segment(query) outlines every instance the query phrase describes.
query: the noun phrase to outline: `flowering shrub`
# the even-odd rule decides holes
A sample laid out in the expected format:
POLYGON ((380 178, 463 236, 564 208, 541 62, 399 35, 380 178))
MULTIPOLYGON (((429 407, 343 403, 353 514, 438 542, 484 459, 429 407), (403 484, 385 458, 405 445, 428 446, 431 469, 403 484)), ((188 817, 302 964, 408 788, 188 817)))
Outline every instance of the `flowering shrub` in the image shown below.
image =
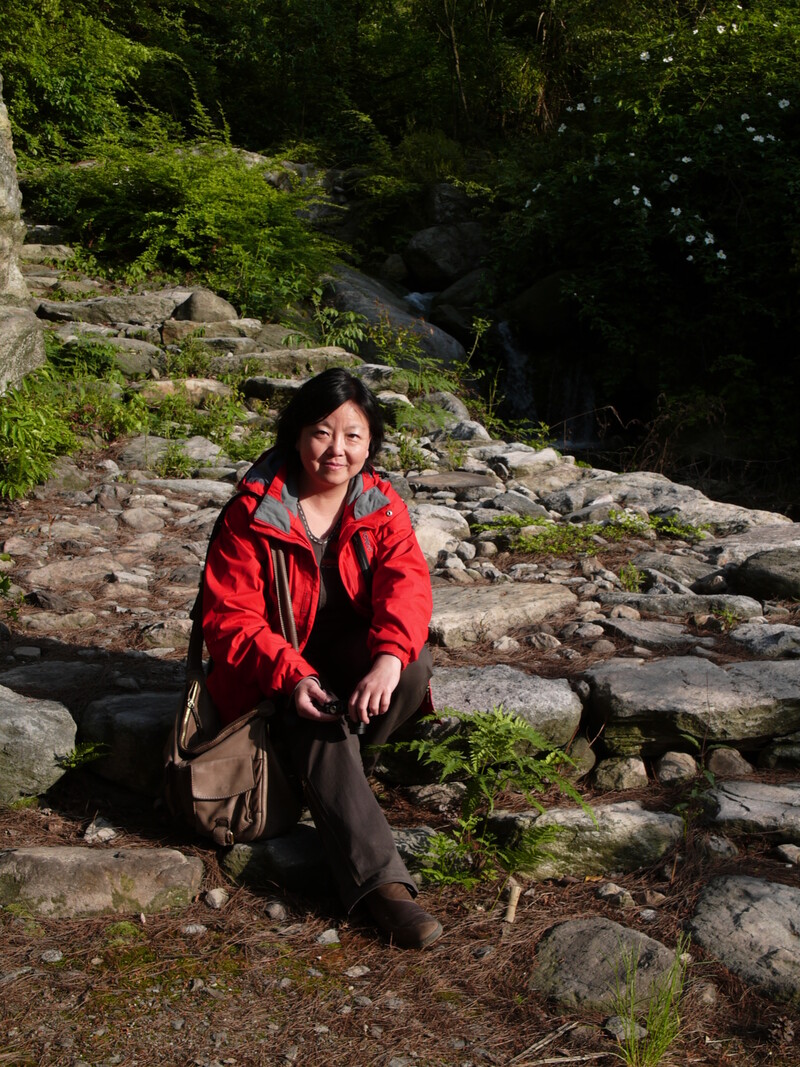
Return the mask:
POLYGON ((550 132, 505 160, 503 201, 513 204, 498 237, 497 258, 509 287, 520 288, 538 278, 562 271, 562 293, 587 333, 601 402, 615 403, 625 418, 649 403, 651 416, 661 394, 688 404, 702 422, 711 396, 722 401, 727 434, 749 440, 772 459, 792 455, 798 439, 793 396, 798 383, 797 271, 800 247, 800 59, 796 45, 800 14, 787 6, 756 0, 751 5, 644 5, 606 30, 601 48, 587 26, 577 43, 585 49, 584 81, 552 120, 550 132))

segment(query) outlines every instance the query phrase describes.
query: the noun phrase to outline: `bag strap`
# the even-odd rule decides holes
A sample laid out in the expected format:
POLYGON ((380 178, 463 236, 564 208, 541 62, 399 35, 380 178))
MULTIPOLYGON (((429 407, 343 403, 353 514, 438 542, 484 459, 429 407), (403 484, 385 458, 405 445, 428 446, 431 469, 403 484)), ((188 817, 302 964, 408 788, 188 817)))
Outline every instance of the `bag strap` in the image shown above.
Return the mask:
MULTIPOLYGON (((190 613, 192 624, 187 655, 187 678, 203 676, 202 654, 203 642, 202 617, 202 606, 205 571, 211 546, 221 526, 228 507, 236 499, 236 495, 224 505, 216 519, 207 545, 206 556, 195 601, 190 613)), ((284 550, 279 547, 271 547, 272 562, 282 634, 287 641, 291 643, 295 650, 299 647, 290 591, 284 550)))

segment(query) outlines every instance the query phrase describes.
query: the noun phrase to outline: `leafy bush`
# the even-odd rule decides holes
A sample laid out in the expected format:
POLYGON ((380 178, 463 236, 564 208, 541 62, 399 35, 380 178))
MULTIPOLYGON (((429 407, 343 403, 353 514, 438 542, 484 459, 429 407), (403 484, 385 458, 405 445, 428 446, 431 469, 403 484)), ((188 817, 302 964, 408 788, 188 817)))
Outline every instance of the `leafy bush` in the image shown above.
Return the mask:
POLYGON ((100 264, 129 284, 159 273, 173 278, 189 275, 233 301, 242 313, 264 317, 309 293, 321 271, 330 265, 334 249, 331 240, 315 233, 305 220, 314 196, 304 190, 278 191, 268 182, 268 163, 252 163, 208 128, 194 141, 183 141, 166 121, 150 114, 135 135, 107 136, 93 144, 95 162, 83 167, 47 166, 32 174, 26 184, 26 206, 38 219, 71 228, 100 264))
POLYGON ((146 407, 139 397, 125 397, 115 381, 116 374, 109 364, 107 347, 100 345, 70 346, 61 347, 49 342, 48 347, 48 363, 43 368, 27 376, 20 385, 0 396, 0 497, 17 498, 48 478, 55 458, 78 450, 81 436, 91 434, 105 441, 114 440, 123 433, 146 431, 149 421, 146 407), (93 377, 97 373, 106 373, 104 378, 93 377))
MULTIPOLYGON (((489 822, 499 796, 508 789, 520 792, 539 811, 545 810, 537 796, 554 787, 585 807, 575 788, 560 772, 561 767, 572 764, 571 759, 540 735, 531 725, 511 711, 499 707, 484 713, 469 713, 444 709, 445 725, 431 730, 427 736, 408 742, 397 742, 390 747, 413 751, 422 763, 438 768, 441 781, 462 781, 465 787, 460 816, 452 833, 434 835, 423 873, 433 881, 471 886, 484 879, 496 878, 500 870, 511 873, 533 862, 553 836, 553 831, 541 832, 534 827, 510 845, 503 845, 490 828, 489 822)), ((422 723, 438 724, 438 716, 428 716, 422 723)))
MULTIPOLYGON (((796 308, 800 210, 796 187, 800 153, 796 8, 773 2, 667 5, 650 2, 614 10, 613 23, 603 7, 568 2, 563 24, 581 74, 569 78, 569 89, 551 115, 550 134, 511 148, 501 166, 501 203, 513 207, 503 218, 495 258, 506 288, 519 289, 542 277, 559 275, 563 303, 585 332, 581 341, 600 393, 598 402, 616 404, 623 419, 654 416, 659 395, 685 412, 681 425, 664 421, 661 430, 681 436, 685 456, 692 448, 714 455, 732 437, 747 454, 767 452, 771 458, 794 456, 798 442, 794 400, 800 368, 796 308), (724 420, 710 421, 721 408, 724 420)), ((562 357, 555 348, 536 357, 544 374, 562 357)))

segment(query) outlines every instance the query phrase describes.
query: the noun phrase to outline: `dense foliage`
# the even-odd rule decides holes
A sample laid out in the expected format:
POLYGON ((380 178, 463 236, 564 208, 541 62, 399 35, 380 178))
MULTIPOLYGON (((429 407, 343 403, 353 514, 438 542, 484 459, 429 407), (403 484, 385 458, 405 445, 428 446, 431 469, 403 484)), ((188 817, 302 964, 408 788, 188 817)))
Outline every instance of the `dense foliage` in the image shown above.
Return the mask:
POLYGON ((125 261, 128 275, 189 270, 253 313, 266 313, 313 290, 314 278, 333 251, 311 226, 298 186, 286 196, 264 181, 264 167, 246 165, 238 148, 345 169, 359 197, 360 232, 347 232, 364 255, 394 248, 423 217, 420 206, 426 184, 443 178, 463 183, 494 237, 495 307, 540 282, 569 327, 556 339, 523 320, 522 339, 534 353, 539 384, 570 369, 594 382, 594 403, 626 426, 640 425, 639 462, 676 471, 690 459, 759 461, 758 480, 792 466, 799 440, 793 400, 800 375, 797 278, 800 249, 800 11, 781 0, 647 0, 636 4, 580 0, 362 0, 254 0, 251 4, 181 0, 162 6, 148 0, 8 0, 0 26, 0 65, 29 206, 75 226, 94 257, 125 261), (92 167, 66 166, 91 156, 92 167))

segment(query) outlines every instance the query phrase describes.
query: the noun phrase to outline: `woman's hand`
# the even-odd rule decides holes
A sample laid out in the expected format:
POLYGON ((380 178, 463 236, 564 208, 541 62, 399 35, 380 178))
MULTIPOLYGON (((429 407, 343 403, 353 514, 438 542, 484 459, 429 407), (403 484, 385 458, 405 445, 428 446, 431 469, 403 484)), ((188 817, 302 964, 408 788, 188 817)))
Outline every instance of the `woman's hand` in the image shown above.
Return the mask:
POLYGON ((294 690, 294 702, 298 716, 316 721, 323 721, 330 722, 334 721, 334 717, 319 709, 318 705, 323 705, 334 699, 332 694, 322 688, 317 677, 309 676, 300 681, 294 690))
POLYGON ((400 659, 390 654, 381 654, 376 657, 368 673, 356 686, 349 701, 350 717, 357 722, 369 723, 370 716, 382 715, 388 711, 393 693, 399 683, 402 667, 400 659))

